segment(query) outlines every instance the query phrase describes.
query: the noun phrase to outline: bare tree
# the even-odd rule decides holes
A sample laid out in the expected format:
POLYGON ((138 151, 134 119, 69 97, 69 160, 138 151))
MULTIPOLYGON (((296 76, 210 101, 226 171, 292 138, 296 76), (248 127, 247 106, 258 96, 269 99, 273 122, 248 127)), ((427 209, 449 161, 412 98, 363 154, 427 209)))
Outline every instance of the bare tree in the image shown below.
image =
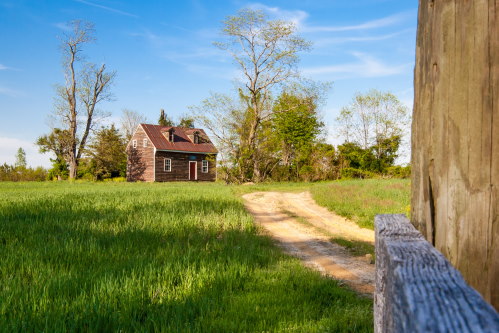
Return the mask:
MULTIPOLYGON (((199 106, 191 106, 190 109, 194 117, 195 121, 201 123, 205 129, 209 131, 216 144, 219 151, 218 163, 224 168, 238 166, 239 154, 239 138, 244 116, 244 109, 241 103, 226 95, 218 93, 211 93, 210 97, 202 101, 199 106)), ((241 181, 238 176, 238 181, 241 181)))
POLYGON ((271 113, 271 99, 272 93, 276 87, 298 76, 298 72, 296 66, 298 62, 298 52, 309 49, 310 43, 297 35, 294 23, 278 20, 268 20, 263 11, 247 9, 243 9, 235 16, 229 16, 223 23, 222 35, 226 37, 226 41, 214 43, 217 47, 230 53, 242 73, 243 87, 240 91, 240 96, 246 99, 247 107, 245 120, 247 124, 247 129, 241 137, 240 145, 246 153, 243 159, 253 164, 253 180, 259 180, 258 162, 255 156, 257 141, 257 133, 262 121, 271 113))
POLYGON ((147 121, 146 117, 138 113, 138 112, 126 109, 122 109, 122 115, 120 121, 121 129, 127 141, 129 141, 138 125, 142 123, 146 123, 147 121))
POLYGON ((82 51, 85 44, 95 41, 93 24, 89 22, 77 21, 71 21, 71 31, 63 36, 61 46, 63 54, 63 65, 65 76, 65 85, 57 88, 56 114, 67 128, 69 135, 67 154, 67 161, 70 170, 69 177, 76 178, 79 162, 88 140, 90 133, 99 117, 104 115, 95 108, 98 104, 111 98, 110 86, 116 74, 115 72, 105 72, 105 63, 99 67, 94 64, 84 62, 82 51))

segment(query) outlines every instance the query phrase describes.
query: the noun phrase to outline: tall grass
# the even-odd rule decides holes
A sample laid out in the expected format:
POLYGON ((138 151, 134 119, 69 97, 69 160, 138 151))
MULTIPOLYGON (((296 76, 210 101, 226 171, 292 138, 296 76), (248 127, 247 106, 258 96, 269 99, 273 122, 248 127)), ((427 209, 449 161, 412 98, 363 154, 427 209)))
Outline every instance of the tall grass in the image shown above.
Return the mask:
POLYGON ((47 332, 94 331, 233 332, 239 331, 334 332, 367 332, 372 330, 372 302, 301 266, 299 261, 283 254, 269 238, 261 236, 239 200, 233 194, 232 187, 216 184, 203 184, 53 183, 0 183, 0 332, 43 331, 47 332))
POLYGON ((366 179, 364 180, 347 180, 321 184, 310 188, 312 194, 316 202, 320 205, 324 206, 340 215, 351 219, 362 227, 374 229, 374 217, 378 214, 405 214, 409 216, 410 210, 410 180, 406 179, 366 179))

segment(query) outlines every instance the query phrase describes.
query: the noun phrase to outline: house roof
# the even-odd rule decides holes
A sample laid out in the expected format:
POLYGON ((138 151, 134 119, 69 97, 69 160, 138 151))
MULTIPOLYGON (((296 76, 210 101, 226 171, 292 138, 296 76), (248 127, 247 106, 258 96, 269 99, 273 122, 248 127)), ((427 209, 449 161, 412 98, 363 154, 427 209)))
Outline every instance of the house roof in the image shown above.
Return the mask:
POLYGON ((211 153, 215 154, 218 152, 214 145, 206 134, 203 129, 191 128, 176 127, 147 124, 140 124, 153 145, 158 150, 164 150, 188 152, 211 153), (163 133, 167 132, 172 129, 174 130, 174 142, 169 142, 163 133), (200 139, 199 143, 193 143, 193 136, 196 131, 199 132, 200 139))

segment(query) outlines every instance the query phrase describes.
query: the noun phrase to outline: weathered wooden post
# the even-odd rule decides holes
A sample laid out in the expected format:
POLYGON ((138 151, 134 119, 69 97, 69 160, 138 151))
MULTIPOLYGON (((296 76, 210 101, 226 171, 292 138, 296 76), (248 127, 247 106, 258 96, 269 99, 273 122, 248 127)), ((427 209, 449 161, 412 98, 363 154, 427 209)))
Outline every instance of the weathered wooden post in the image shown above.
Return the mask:
POLYGON ((419 0, 419 7, 415 75, 415 95, 412 132, 412 189, 411 222, 461 273, 466 281, 497 309, 499 309, 499 23, 499 0, 461 0, 447 1, 419 0))
POLYGON ((374 314, 375 333, 440 333, 449 332, 472 333, 499 333, 499 314, 478 293, 465 282, 462 276, 441 253, 437 251, 407 219, 404 215, 377 215, 375 219, 376 254, 376 288, 374 296, 375 305, 374 314))

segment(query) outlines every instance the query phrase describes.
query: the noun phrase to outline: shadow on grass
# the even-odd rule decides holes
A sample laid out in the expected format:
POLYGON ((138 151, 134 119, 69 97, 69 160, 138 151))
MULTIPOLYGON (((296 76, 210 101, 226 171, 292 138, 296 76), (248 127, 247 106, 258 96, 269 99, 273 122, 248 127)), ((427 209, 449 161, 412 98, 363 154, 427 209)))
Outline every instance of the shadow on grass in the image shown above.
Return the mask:
POLYGON ((240 202, 233 200, 212 200, 205 198, 184 198, 168 203, 154 202, 111 208, 94 204, 72 206, 63 202, 29 206, 25 203, 13 204, 1 211, 0 238, 0 280, 4 281, 0 290, 0 326, 7 331, 204 331, 318 331, 359 332, 372 330, 372 307, 369 300, 357 297, 354 293, 338 287, 337 283, 301 267, 297 261, 281 254, 269 238, 258 235, 252 224, 240 220, 247 218, 240 202))

